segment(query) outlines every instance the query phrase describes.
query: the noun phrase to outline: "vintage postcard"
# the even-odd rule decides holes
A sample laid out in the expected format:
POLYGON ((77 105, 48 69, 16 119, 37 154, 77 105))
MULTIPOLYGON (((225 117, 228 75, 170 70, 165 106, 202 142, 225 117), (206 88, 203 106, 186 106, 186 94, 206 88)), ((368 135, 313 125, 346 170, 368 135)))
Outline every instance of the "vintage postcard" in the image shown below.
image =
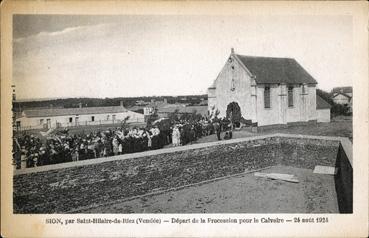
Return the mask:
POLYGON ((368 6, 365 2, 321 2, 155 1, 4 1, 1 7, 1 234, 6 237, 189 237, 292 237, 359 237, 368 235, 368 6))

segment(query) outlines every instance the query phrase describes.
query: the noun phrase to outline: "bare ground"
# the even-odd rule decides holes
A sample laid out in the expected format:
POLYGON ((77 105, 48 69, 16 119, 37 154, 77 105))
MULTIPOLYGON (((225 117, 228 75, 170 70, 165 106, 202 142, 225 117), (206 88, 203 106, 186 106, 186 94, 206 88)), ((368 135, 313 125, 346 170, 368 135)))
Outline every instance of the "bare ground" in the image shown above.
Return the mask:
POLYGON ((294 174, 298 177, 299 183, 293 183, 265 178, 255 177, 253 173, 245 174, 219 180, 214 182, 193 186, 178 190, 155 195, 145 196, 128 201, 105 205, 82 211, 84 213, 339 213, 334 183, 334 177, 330 175, 313 174, 311 170, 278 165, 264 170, 261 172, 270 172, 294 174))

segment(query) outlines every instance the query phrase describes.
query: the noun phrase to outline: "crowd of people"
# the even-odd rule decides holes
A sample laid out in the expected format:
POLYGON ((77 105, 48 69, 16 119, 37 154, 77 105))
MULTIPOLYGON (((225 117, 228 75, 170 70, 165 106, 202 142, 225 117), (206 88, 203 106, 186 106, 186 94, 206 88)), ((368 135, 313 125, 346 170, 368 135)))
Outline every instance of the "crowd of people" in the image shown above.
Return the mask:
POLYGON ((75 161, 132 153, 162 148, 167 145, 178 146, 184 145, 192 142, 203 136, 211 135, 215 133, 219 141, 221 131, 226 131, 225 139, 230 139, 232 136, 232 127, 228 120, 224 119, 219 119, 209 120, 203 117, 200 121, 189 121, 183 120, 171 121, 167 119, 160 120, 145 128, 139 128, 135 127, 131 128, 119 127, 106 130, 87 133, 71 134, 66 130, 51 135, 47 137, 31 135, 25 135, 14 137, 13 152, 13 159, 14 165, 17 169, 41 166, 45 165, 75 161))

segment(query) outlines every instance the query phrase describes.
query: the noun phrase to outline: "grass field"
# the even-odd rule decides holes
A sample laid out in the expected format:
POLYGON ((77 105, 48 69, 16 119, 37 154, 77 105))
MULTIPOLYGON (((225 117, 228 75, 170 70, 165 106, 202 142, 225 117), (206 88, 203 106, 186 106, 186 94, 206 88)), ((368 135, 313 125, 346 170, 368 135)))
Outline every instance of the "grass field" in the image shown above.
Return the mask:
MULTIPOLYGON (((233 138, 240 138, 253 136, 258 135, 274 134, 276 133, 295 134, 315 135, 320 136, 331 136, 348 137, 353 142, 352 125, 352 117, 338 117, 333 119, 328 123, 319 123, 304 125, 291 125, 286 128, 274 128, 264 129, 263 131, 256 133, 251 132, 247 130, 235 130, 233 133, 233 138)), ((196 143, 212 142, 217 140, 216 135, 209 135, 211 136, 203 137, 196 141, 196 143)), ((221 134, 224 136, 224 133, 221 134)))

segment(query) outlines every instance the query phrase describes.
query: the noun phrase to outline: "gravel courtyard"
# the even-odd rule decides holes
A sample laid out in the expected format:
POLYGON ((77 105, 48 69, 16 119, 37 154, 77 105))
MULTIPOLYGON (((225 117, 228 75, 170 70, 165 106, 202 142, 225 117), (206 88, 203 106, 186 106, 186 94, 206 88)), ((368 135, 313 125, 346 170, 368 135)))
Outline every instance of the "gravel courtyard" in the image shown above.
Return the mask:
POLYGON ((312 169, 304 169, 287 166, 277 165, 259 172, 287 173, 296 175, 300 183, 292 183, 284 181, 268 179, 254 176, 254 173, 249 173, 189 187, 164 193, 149 196, 145 196, 124 202, 111 203, 79 212, 86 213, 338 213, 337 195, 335 190, 334 179, 332 175, 313 174, 312 169))

